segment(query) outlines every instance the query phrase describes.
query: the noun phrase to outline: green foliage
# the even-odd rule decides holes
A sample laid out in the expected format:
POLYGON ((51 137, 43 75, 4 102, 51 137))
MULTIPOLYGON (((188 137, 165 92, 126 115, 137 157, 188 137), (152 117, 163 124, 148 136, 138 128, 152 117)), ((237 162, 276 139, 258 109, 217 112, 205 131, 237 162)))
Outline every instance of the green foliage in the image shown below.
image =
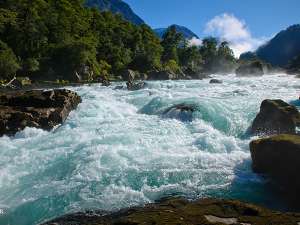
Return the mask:
POLYGON ((171 59, 172 60, 167 61, 164 65, 164 69, 170 72, 177 73, 180 71, 180 68, 176 61, 171 59))
POLYGON ((112 67, 111 69, 111 65, 109 65, 106 61, 102 60, 100 60, 99 65, 99 67, 100 75, 107 80, 111 71, 112 67))
POLYGON ((177 32, 175 26, 170 26, 163 36, 163 38, 161 44, 164 50, 163 51, 162 60, 163 62, 167 62, 170 60, 175 60, 177 64, 178 60, 179 61, 178 56, 178 52, 179 44, 183 41, 183 37, 182 34, 177 32))
POLYGON ((213 73, 223 72, 227 73, 228 72, 232 72, 235 66, 236 62, 233 52, 230 48, 228 44, 228 42, 224 41, 220 43, 219 42, 216 38, 210 37, 203 40, 203 44, 200 49, 200 52, 204 60, 204 70, 213 73))
POLYGON ((20 67, 19 65, 16 57, 12 50, 12 49, 9 48, 4 42, 0 41, 0 79, 8 79, 12 78, 20 67))
POLYGON ((51 56, 46 65, 47 70, 52 69, 55 73, 58 78, 62 78, 70 80, 76 80, 75 74, 81 74, 84 80, 91 80, 95 74, 95 76, 99 75, 100 71, 99 65, 96 58, 96 48, 83 41, 75 41, 77 42, 66 43, 56 46, 51 51, 51 56))
POLYGON ((202 69, 203 65, 203 61, 198 47, 196 46, 190 46, 186 41, 181 49, 180 47, 178 51, 180 65, 185 71, 189 71, 193 73, 197 73, 198 72, 202 69))
POLYGON ((78 80, 109 79, 110 75, 117 76, 126 69, 130 69, 144 73, 155 70, 167 69, 174 72, 178 72, 182 70, 199 71, 203 69, 207 71, 215 71, 216 66, 227 70, 234 61, 232 52, 226 43, 219 44, 217 40, 213 38, 204 39, 202 47, 190 46, 176 30, 176 26, 171 26, 164 35, 162 41, 157 37, 149 26, 144 24, 137 26, 125 20, 119 15, 115 15, 108 11, 102 12, 94 8, 84 8, 84 0, 6 0, 0 2, 0 31, 1 49, 1 76, 10 76, 16 74, 20 76, 27 76, 32 79, 51 80, 78 80))

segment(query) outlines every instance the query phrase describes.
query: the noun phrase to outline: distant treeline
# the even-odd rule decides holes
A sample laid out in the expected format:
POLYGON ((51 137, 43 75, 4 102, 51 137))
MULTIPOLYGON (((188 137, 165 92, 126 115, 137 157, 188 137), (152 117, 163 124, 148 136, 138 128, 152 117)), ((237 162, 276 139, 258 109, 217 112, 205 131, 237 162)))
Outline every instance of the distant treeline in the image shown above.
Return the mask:
POLYGON ((69 80, 76 80, 79 76, 85 80, 106 79, 120 75, 123 70, 130 69, 145 73, 155 70, 169 70, 173 72, 181 71, 187 73, 193 73, 228 72, 232 71, 236 63, 233 53, 226 42, 220 42, 214 38, 205 38, 201 46, 192 46, 178 33, 174 27, 170 27, 161 40, 155 34, 149 26, 145 25, 136 26, 126 21, 119 15, 115 15, 109 12, 101 12, 94 8, 85 8, 83 0, 1 0, 0 5, 0 79, 9 79, 13 76, 26 76, 32 79, 52 80, 56 79, 69 80))

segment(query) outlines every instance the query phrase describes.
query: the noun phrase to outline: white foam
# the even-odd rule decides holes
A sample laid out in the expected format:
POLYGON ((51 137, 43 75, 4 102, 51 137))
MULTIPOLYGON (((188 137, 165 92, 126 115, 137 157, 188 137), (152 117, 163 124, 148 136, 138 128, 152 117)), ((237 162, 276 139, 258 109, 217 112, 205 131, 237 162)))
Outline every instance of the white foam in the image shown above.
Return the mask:
MULTIPOLYGON (((134 92, 128 92, 124 90, 113 90, 114 86, 109 88, 98 85, 71 88, 82 96, 83 100, 76 111, 72 112, 64 125, 51 132, 47 132, 32 128, 28 128, 17 134, 15 138, 4 137, 0 138, 0 203, 9 207, 9 218, 24 218, 28 208, 43 216, 29 221, 38 221, 66 213, 71 210, 76 211, 86 208, 115 209, 150 202, 163 196, 177 193, 193 197, 223 195, 236 194, 241 188, 241 195, 259 197, 266 194, 259 187, 261 180, 251 172, 250 157, 248 144, 250 140, 241 138, 255 116, 263 99, 268 98, 280 98, 289 101, 298 97, 299 89, 294 78, 286 76, 268 76, 257 78, 240 78, 231 75, 217 77, 223 81, 223 85, 209 85, 208 80, 196 81, 176 81, 150 82, 147 89, 134 92), (175 119, 161 118, 161 112, 168 107, 183 102, 193 102, 199 109, 193 116, 195 120, 186 123, 175 119), (261 192, 250 193, 247 187, 255 184, 261 192)), ((29 223, 28 221, 19 219, 19 225, 29 223)))

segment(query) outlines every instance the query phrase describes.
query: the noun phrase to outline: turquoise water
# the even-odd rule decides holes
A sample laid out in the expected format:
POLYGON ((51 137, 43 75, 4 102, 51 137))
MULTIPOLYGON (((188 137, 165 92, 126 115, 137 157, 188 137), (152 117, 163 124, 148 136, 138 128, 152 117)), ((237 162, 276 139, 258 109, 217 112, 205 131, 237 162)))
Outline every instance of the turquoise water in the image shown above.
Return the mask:
POLYGON ((4 137, 0 138, 0 224, 20 225, 35 224, 67 213, 91 209, 116 210, 127 207, 152 202, 162 197, 172 195, 183 195, 189 198, 213 197, 236 198, 275 207, 279 204, 266 187, 265 181, 252 173, 250 156, 248 147, 250 139, 246 132, 259 109, 261 101, 267 98, 278 98, 295 103, 300 91, 300 80, 286 75, 273 75, 256 78, 237 78, 230 74, 229 76, 215 76, 223 80, 224 84, 208 84, 209 80, 195 81, 171 81, 149 82, 147 89, 131 92, 124 90, 113 90, 117 83, 111 87, 102 87, 98 85, 76 87, 70 88, 79 93, 83 100, 76 111, 72 112, 64 125, 51 132, 45 132, 31 127, 17 134, 14 138, 4 137), (167 108, 178 103, 188 103, 196 106, 197 111, 192 114, 193 122, 184 122, 161 115, 167 108))

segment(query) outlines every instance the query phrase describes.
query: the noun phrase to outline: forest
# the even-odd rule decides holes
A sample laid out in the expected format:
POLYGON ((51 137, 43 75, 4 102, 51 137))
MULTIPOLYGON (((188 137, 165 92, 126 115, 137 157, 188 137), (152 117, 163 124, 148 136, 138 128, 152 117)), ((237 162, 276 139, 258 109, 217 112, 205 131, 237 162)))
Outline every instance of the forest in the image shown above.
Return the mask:
POLYGON ((188 74, 224 72, 232 72, 237 61, 227 42, 211 37, 205 38, 201 46, 192 46, 174 27, 170 27, 161 39, 157 37, 151 28, 144 24, 138 26, 124 20, 121 16, 107 11, 101 13, 98 9, 85 7, 84 0, 5 0, 0 2, 0 80, 8 80, 15 76, 20 77, 28 77, 32 80, 57 80, 76 81, 81 80, 92 81, 113 79, 122 75, 122 71, 129 69, 143 73, 148 73, 152 71, 170 71, 175 73, 179 71, 188 74))

